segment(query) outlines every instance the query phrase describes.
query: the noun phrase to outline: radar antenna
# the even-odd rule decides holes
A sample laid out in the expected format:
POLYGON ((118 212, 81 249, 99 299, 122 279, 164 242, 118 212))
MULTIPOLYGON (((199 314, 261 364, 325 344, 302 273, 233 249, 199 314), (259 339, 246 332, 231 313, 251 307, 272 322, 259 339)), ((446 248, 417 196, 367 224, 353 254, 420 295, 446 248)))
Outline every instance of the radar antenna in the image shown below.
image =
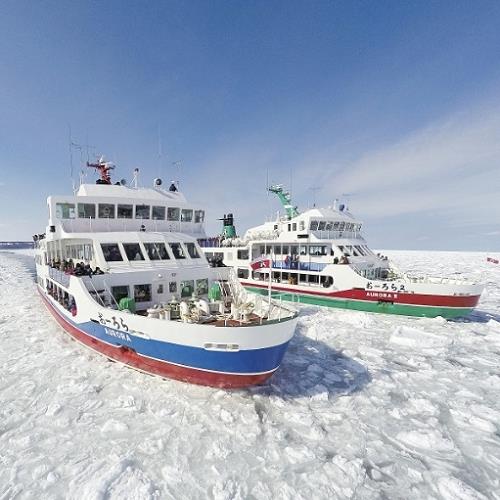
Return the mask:
POLYGON ((102 155, 96 163, 91 163, 87 161, 86 166, 92 168, 96 169, 100 174, 100 178, 95 182, 98 184, 111 184, 111 178, 110 171, 116 167, 113 163, 105 161, 102 155))

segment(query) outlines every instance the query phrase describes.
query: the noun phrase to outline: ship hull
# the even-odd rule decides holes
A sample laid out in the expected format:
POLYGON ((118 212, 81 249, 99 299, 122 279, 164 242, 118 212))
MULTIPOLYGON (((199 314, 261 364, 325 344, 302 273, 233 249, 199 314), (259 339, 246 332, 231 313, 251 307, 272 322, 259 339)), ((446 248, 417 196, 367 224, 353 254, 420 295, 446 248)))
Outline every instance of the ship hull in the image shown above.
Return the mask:
POLYGON ((156 342, 152 346, 152 341, 141 339, 93 322, 76 323, 63 312, 54 301, 39 289, 41 297, 48 310, 59 325, 75 340, 96 352, 112 360, 149 374, 195 384, 224 388, 242 388, 264 383, 278 369, 290 341, 271 347, 228 353, 208 351, 204 349, 165 342, 156 342), (193 361, 197 366, 190 366, 189 360, 193 361), (208 368, 201 368, 199 364, 206 364, 208 368), (224 366, 228 366, 228 371, 224 370, 224 366))
MULTIPOLYGON (((273 285, 272 294, 274 298, 278 296, 285 300, 306 304, 370 312, 421 317, 435 317, 439 316, 449 319, 463 317, 470 314, 479 301, 480 295, 461 296, 422 294, 409 294, 385 292, 374 292, 355 289, 329 293, 300 291, 273 285)), ((268 293, 267 286, 263 285, 250 284, 243 282, 243 286, 250 291, 264 295, 268 293)))

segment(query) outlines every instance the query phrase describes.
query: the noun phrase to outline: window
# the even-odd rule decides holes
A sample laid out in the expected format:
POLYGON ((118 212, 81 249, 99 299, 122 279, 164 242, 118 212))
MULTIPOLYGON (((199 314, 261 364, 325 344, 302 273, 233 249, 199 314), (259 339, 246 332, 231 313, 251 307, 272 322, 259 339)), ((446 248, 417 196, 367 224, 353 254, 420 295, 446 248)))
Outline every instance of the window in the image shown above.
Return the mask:
POLYGON ((152 209, 152 219, 155 220, 165 220, 165 207, 161 206, 153 206, 152 209))
POLYGON ((292 231, 295 231, 293 232, 297 231, 297 225, 298 224, 294 223, 292 225, 292 231))
POLYGON ((139 261, 144 260, 144 256, 143 255, 139 244, 137 243, 124 243, 123 246, 128 260, 131 261, 139 261))
POLYGON ((208 293, 208 279, 199 279, 201 280, 196 280, 196 293, 199 295, 204 295, 208 293))
POLYGON ((189 209, 182 209, 181 212, 181 221, 184 222, 192 222, 193 216, 193 210, 189 209))
POLYGON ((318 221, 311 221, 310 226, 310 230, 315 231, 318 229, 318 221))
POLYGON ((300 231, 304 231, 305 229, 305 223, 302 219, 300 222, 299 220, 299 229, 300 231))
POLYGON ((324 231, 326 226, 326 221, 320 221, 318 225, 318 230, 320 231, 324 231))
POLYGON ((175 282, 169 282, 169 292, 172 293, 176 293, 177 291, 177 282, 173 281, 175 282))
POLYGON ((340 231, 344 231, 345 224, 344 222, 340 222, 339 225, 338 230, 340 231))
POLYGON ((274 254, 277 255, 281 255, 281 245, 275 245, 274 248, 274 254))
POLYGON ((183 249, 180 243, 171 243, 169 244, 175 259, 185 259, 185 254, 183 249))
POLYGON ((287 228, 287 229, 289 232, 293 229, 290 228, 292 227, 291 223, 288 223, 287 228))
POLYGON ((150 302, 151 300, 151 285, 149 284, 144 284, 142 285, 134 285, 134 299, 136 303, 143 302, 150 302))
POLYGON ((128 286, 112 286, 111 289, 112 294, 116 302, 119 303, 122 298, 127 298, 129 295, 129 291, 128 286))
POLYGON ((116 261, 123 261, 118 245, 119 244, 113 243, 111 244, 101 244, 101 246, 104 256, 105 260, 109 262, 116 261))
POLYGON ((181 297, 191 297, 194 291, 194 280, 186 280, 188 281, 183 281, 180 283, 181 293, 181 297))
POLYGON ((327 251, 326 246, 312 245, 310 247, 309 253, 310 255, 319 256, 325 256, 327 255, 327 251))
POLYGON ((241 260, 248 260, 249 256, 249 252, 248 249, 243 249, 245 250, 238 250, 237 253, 237 258, 241 260))
POLYGON ((318 275, 314 275, 310 274, 312 275, 308 275, 308 282, 312 284, 318 284, 319 282, 319 277, 318 275))
POLYGON ((198 252, 194 243, 190 242, 189 242, 185 244, 189 255, 192 258, 198 258, 200 257, 198 252))
POLYGON ((71 203, 57 203, 56 206, 56 217, 60 219, 74 219, 76 215, 75 214, 75 205, 71 203))
POLYGON ((282 250, 282 254, 284 255, 288 255, 289 253, 289 246, 287 245, 283 245, 282 250))
POLYGON ((248 269, 237 268, 237 277, 240 278, 246 279, 249 277, 249 273, 248 269))
POLYGON ((204 215, 205 215, 203 210, 195 210, 194 215, 195 219, 194 222, 196 223, 200 223, 204 222, 204 215))
POLYGON ((138 219, 149 219, 150 217, 150 206, 148 205, 136 205, 135 218, 138 219))
POLYGON ((132 219, 133 215, 133 205, 127 205, 119 204, 117 207, 117 218, 124 219, 132 219))
POLYGON ((325 230, 330 231, 332 230, 333 222, 329 221, 331 222, 327 222, 326 225, 325 230))
POLYGON ((180 209, 176 207, 169 207, 167 210, 167 220, 170 221, 179 221, 180 217, 180 209))
POLYGON ((159 284, 157 288, 157 294, 163 294, 164 291, 163 284, 159 284))
POLYGON ((111 204, 99 204, 98 207, 98 212, 99 218, 114 218, 115 216, 115 205, 111 204))
POLYGON ((307 255, 307 246, 305 245, 301 245, 300 248, 300 255, 307 255))
POLYGON ((144 243, 145 248, 147 253, 150 260, 167 260, 170 258, 167 251, 164 243, 144 243))
POLYGON ((78 203, 78 217, 81 218, 96 218, 96 209, 95 204, 78 203))

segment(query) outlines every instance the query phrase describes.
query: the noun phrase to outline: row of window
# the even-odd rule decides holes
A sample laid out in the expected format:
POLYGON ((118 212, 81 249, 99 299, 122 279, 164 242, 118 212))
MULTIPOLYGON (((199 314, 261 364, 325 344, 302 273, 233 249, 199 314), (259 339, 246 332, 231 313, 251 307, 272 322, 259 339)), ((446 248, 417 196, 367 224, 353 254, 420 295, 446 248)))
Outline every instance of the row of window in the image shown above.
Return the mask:
POLYGON ((205 214, 203 210, 183 209, 176 207, 155 206, 145 205, 120 204, 116 205, 108 203, 101 203, 97 204, 91 203, 56 203, 56 217, 60 219, 91 218, 112 219, 116 218, 121 219, 147 219, 188 222, 203 223, 205 214))
MULTIPOLYGON (((331 287, 334 283, 333 277, 329 276, 323 276, 316 274, 299 274, 284 272, 280 272, 272 271, 272 281, 280 283, 285 283, 295 285, 302 285, 321 286, 325 288, 331 287)), ((267 273, 265 274, 256 272, 258 273, 253 273, 253 279, 261 281, 264 281, 268 279, 267 273)))
MULTIPOLYGON (((199 296, 208 294, 208 278, 196 280, 185 280, 180 282, 172 281, 168 282, 168 293, 173 294, 180 292, 181 299, 191 297, 194 292, 199 296)), ((149 302, 153 301, 152 294, 152 284, 138 284, 131 286, 133 290, 133 298, 136 303, 149 302)), ((123 298, 130 297, 130 287, 125 285, 111 287, 111 292, 117 304, 123 298)), ((163 295, 165 291, 163 284, 157 284, 156 295, 163 295)), ((156 299, 161 301, 161 298, 156 299)))
POLYGON ((329 254, 333 255, 333 252, 330 252, 328 245, 318 245, 314 244, 308 245, 289 245, 287 244, 279 245, 274 244, 274 245, 259 245, 259 251, 261 255, 287 255, 294 256, 298 255, 325 256, 329 254))
POLYGON ((164 243, 148 242, 150 243, 125 243, 121 244, 115 243, 102 243, 101 247, 104 257, 107 262, 116 262, 125 260, 124 257, 129 261, 145 261, 145 254, 152 261, 175 259, 184 259, 188 256, 194 259, 201 257, 194 243, 190 242, 181 243, 175 242, 166 244, 164 243), (124 248, 122 252, 120 247, 124 248))
POLYGON ((325 221, 323 220, 319 221, 315 220, 311 220, 310 225, 310 231, 340 231, 338 232, 346 231, 361 231, 361 224, 356 223, 342 222, 325 221))

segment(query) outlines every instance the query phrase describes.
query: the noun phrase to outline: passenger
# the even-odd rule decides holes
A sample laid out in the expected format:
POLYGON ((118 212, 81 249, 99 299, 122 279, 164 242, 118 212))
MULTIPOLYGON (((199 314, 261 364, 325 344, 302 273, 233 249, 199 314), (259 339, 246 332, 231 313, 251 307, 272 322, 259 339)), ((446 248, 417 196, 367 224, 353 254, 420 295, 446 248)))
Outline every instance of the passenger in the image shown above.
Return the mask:
POLYGON ((175 181, 171 181, 171 186, 170 184, 169 191, 172 192, 176 192, 177 190, 177 188, 175 184, 175 181))
POLYGON ((140 227, 140 231, 143 232, 147 231, 146 230, 146 228, 144 224, 143 223, 140 227))
POLYGON ((105 273, 99 268, 101 267, 96 266, 95 271, 92 273, 95 275, 101 275, 105 273))
POLYGON ((334 257, 333 262, 333 264, 339 264, 339 260, 338 257, 334 257))
POLYGON ((83 266, 84 271, 84 275, 87 276, 92 277, 92 270, 89 264, 87 264, 83 266))

